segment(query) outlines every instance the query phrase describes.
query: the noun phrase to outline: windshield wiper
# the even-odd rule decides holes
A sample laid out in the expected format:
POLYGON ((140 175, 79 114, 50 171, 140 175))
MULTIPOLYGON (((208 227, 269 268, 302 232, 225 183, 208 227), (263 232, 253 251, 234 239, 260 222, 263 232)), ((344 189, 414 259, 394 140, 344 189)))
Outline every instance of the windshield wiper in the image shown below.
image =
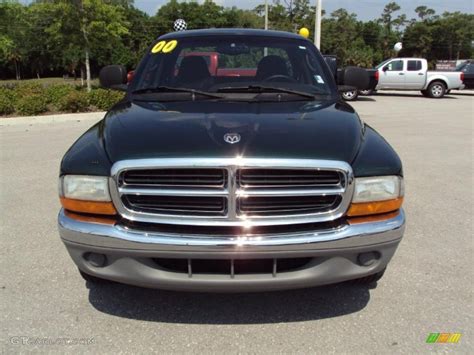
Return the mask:
POLYGON ((136 90, 132 92, 132 94, 136 94, 157 93, 169 92, 186 93, 191 93, 194 101, 194 99, 195 95, 200 95, 212 98, 221 99, 222 97, 221 95, 217 95, 215 94, 193 89, 176 87, 160 86, 156 87, 153 87, 136 90))
POLYGON ((269 86, 257 85, 248 85, 250 86, 234 87, 225 87, 217 89, 217 92, 246 92, 265 93, 274 92, 281 93, 285 93, 297 95, 308 98, 314 99, 316 94, 311 94, 306 92, 289 89, 285 88, 269 86))

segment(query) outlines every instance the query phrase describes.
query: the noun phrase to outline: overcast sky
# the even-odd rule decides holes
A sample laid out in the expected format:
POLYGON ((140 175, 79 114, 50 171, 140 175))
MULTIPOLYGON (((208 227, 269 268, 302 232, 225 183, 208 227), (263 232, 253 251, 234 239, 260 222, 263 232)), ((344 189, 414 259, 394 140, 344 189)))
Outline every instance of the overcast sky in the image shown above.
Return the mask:
MULTIPOLYGON (((345 8, 351 12, 356 13, 359 19, 363 20, 367 20, 379 17, 385 5, 392 0, 322 0, 323 8, 328 14, 339 8, 345 8)), ((473 13, 473 0, 394 0, 402 7, 401 12, 405 13, 409 19, 416 16, 414 9, 418 6, 425 5, 434 9, 440 14, 446 11, 454 12, 459 11, 469 13, 473 13)), ((159 7, 167 2, 167 0, 135 0, 135 6, 153 16, 159 7)), ((264 3, 264 0, 215 0, 215 2, 225 6, 236 6, 240 8, 252 9, 258 5, 264 3)), ((316 3, 316 0, 310 0, 311 3, 316 3)), ((270 4, 273 0, 268 0, 270 4)))

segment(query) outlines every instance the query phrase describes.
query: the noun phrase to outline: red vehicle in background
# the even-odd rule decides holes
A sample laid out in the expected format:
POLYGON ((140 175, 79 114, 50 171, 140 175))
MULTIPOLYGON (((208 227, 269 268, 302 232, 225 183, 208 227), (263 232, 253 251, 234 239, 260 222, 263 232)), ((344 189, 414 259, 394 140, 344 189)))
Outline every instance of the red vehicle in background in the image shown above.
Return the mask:
MULTIPOLYGON (((209 72, 211 76, 226 77, 255 77, 257 69, 255 68, 219 68, 219 53, 215 52, 190 52, 188 53, 183 53, 180 57, 177 62, 179 68, 182 58, 192 56, 199 56, 205 59, 205 60, 208 65, 209 72)), ((176 71, 180 70, 177 67, 176 71)))
MULTIPOLYGON (((181 54, 177 62, 177 66, 175 71, 175 75, 177 75, 179 70, 179 66, 181 62, 184 57, 197 56, 202 57, 206 61, 210 75, 216 77, 255 77, 258 68, 219 68, 219 53, 215 52, 189 52, 181 54)), ((127 83, 131 83, 133 79, 134 75, 134 71, 129 71, 127 75, 127 83)))

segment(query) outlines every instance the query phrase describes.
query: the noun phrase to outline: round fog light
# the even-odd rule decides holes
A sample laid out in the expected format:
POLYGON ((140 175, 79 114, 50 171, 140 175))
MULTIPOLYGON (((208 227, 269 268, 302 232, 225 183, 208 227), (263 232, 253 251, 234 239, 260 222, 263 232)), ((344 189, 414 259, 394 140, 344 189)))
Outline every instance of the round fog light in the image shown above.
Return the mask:
POLYGON ((380 258, 380 254, 377 252, 368 252, 366 253, 362 253, 358 255, 358 261, 360 265, 365 266, 369 266, 373 264, 380 258))
POLYGON ((90 264, 95 267, 102 267, 106 265, 107 259, 105 255, 103 254, 95 253, 89 252, 91 253, 87 253, 84 255, 84 259, 90 263, 88 264, 90 264))

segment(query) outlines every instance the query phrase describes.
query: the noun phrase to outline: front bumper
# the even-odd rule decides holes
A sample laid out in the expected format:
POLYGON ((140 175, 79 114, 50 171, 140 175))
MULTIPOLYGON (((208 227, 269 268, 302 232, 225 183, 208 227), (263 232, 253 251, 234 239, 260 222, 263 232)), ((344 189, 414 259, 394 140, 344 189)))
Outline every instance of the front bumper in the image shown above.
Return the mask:
POLYGON ((61 210, 58 219, 60 235, 74 261, 80 269, 86 273, 102 278, 139 286, 165 289, 195 291, 250 291, 273 290, 308 287, 338 282, 362 277, 382 271, 391 259, 403 235, 405 224, 405 218, 403 210, 392 218, 382 221, 347 225, 336 229, 258 236, 254 235, 218 236, 168 234, 160 232, 148 232, 129 229, 119 224, 111 225, 78 221, 69 217, 61 210), (303 258, 312 258, 308 264, 295 270, 284 272, 241 274, 195 274, 172 271, 161 267, 154 262, 157 258, 196 259, 258 259, 303 258), (107 261, 103 267, 94 266, 87 258, 88 253, 105 254, 107 261), (379 257, 367 267, 360 263, 359 254, 370 252, 374 253, 379 257))

